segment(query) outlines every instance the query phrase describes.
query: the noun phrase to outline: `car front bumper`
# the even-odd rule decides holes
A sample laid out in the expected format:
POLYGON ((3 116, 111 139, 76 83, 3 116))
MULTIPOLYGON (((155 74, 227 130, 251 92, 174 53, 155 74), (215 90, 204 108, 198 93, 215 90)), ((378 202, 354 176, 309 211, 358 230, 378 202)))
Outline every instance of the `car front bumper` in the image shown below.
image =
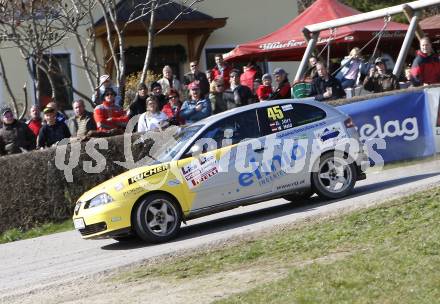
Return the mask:
POLYGON ((131 230, 131 209, 126 202, 115 202, 91 208, 84 208, 86 204, 78 202, 77 205, 81 204, 80 208, 75 207, 75 212, 73 218, 75 225, 75 229, 79 231, 84 239, 91 239, 108 238, 130 234, 131 230))

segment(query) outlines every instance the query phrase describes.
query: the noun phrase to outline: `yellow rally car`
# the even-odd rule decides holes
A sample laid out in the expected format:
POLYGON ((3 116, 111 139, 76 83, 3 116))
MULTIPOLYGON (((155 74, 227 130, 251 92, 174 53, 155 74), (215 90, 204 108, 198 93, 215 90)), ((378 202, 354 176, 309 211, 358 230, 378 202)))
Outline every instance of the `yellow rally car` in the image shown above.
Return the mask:
POLYGON ((158 145, 164 148, 151 165, 134 169, 111 179, 83 194, 75 206, 73 219, 75 227, 85 239, 110 238, 122 240, 128 236, 135 235, 148 242, 164 242, 176 236, 182 221, 248 204, 279 197, 291 200, 308 197, 315 193, 325 198, 340 198, 350 193, 357 180, 366 178, 361 169, 361 161, 367 160, 352 120, 346 115, 328 105, 312 101, 282 100, 248 105, 219 114, 182 128, 177 133, 158 145))

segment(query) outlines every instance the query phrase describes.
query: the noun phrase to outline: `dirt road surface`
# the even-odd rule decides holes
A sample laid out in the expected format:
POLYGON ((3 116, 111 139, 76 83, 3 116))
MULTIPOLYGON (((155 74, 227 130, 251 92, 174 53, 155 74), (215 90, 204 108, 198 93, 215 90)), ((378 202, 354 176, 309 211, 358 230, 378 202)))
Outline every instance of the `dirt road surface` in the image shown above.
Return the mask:
MULTIPOLYGON (((49 290, 61 285, 72 286, 85 278, 97 277, 104 272, 150 259, 185 251, 216 243, 226 242, 250 233, 256 233, 273 229, 279 225, 291 223, 313 217, 323 217, 366 207, 432 187, 440 185, 440 159, 419 164, 369 173, 367 180, 357 183, 353 194, 349 197, 339 200, 324 202, 313 196, 309 204, 297 207, 283 199, 273 200, 251 206, 243 207, 188 222, 187 225, 182 225, 182 231, 177 239, 166 244, 154 245, 139 243, 124 245, 113 240, 83 241, 78 232, 74 231, 62 233, 0 245, 0 303, 19 302, 40 303, 32 300, 32 296, 44 295, 44 289, 49 290)), ((165 288, 159 288, 164 294, 168 292, 165 288)))

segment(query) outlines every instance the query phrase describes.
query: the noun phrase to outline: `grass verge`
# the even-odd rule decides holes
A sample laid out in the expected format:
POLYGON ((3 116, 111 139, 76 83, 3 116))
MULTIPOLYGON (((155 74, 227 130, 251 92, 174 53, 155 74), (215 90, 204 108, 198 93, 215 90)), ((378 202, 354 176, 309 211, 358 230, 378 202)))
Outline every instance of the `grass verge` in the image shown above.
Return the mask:
POLYGON ((26 231, 16 228, 8 230, 0 234, 0 244, 37 237, 51 234, 61 232, 69 231, 74 229, 72 220, 70 219, 60 223, 47 223, 37 227, 31 229, 26 231))
POLYGON ((269 266, 267 276, 271 276, 270 269, 286 269, 287 276, 264 284, 256 283, 253 288, 221 300, 221 303, 396 303, 436 303, 440 297, 440 227, 440 187, 389 202, 385 205, 334 218, 307 223, 264 234, 259 237, 221 248, 209 250, 186 256, 170 259, 160 265, 146 264, 112 277, 112 282, 127 283, 140 283, 144 281, 158 279, 163 281, 174 280, 185 282, 189 280, 207 278, 214 274, 218 274, 265 265, 269 266), (339 253, 344 253, 333 259, 339 253))

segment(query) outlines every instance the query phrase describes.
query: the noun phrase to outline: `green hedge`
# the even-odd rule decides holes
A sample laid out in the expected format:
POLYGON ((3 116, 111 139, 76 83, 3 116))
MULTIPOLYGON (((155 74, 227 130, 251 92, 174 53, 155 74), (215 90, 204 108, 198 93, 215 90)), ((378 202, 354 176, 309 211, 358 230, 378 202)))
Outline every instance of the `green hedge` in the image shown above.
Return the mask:
MULTIPOLYGON (((22 154, 0 157, 0 219, 0 233, 12 228, 19 228, 26 230, 46 222, 58 222, 70 218, 76 201, 82 193, 112 177, 127 170, 121 166, 117 165, 114 161, 125 161, 124 152, 124 136, 117 136, 105 139, 108 143, 108 149, 98 150, 106 158, 106 165, 102 173, 94 174, 88 174, 83 171, 83 161, 92 161, 94 167, 98 164, 85 152, 85 143, 81 143, 81 152, 78 166, 72 170, 73 182, 67 182, 63 172, 57 168, 55 163, 56 149, 52 148, 44 150, 34 151, 22 154)), ((135 162, 144 157, 151 147, 151 140, 140 144, 132 145, 132 151, 135 162)), ((67 155, 70 155, 71 145, 67 145, 67 155)), ((134 134, 132 142, 140 136, 134 134)))

